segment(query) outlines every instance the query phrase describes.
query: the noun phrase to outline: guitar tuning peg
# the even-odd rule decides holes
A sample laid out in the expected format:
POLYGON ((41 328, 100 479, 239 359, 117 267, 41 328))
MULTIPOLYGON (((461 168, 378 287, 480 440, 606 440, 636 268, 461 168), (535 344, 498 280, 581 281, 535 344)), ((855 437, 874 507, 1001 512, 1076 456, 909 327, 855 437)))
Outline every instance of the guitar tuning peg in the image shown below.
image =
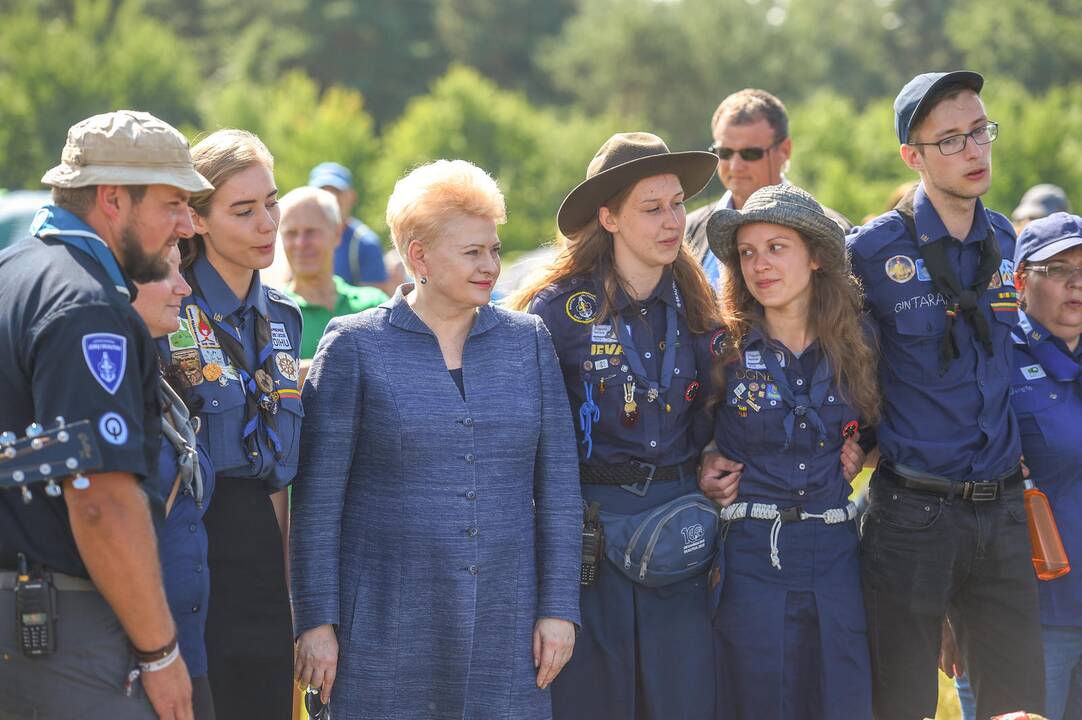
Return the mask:
POLYGON ((32 438, 38 437, 44 433, 44 428, 40 424, 35 422, 30 424, 26 429, 25 433, 27 437, 32 438))
POLYGON ((0 434, 0 446, 5 447, 12 445, 16 442, 17 438, 13 432, 9 431, 5 431, 0 434))
POLYGON ((22 499, 24 504, 29 504, 32 500, 32 494, 29 488, 24 485, 21 489, 22 499))
POLYGON ((66 422, 63 416, 57 416, 55 419, 55 424, 58 429, 62 429, 66 426, 66 422))
POLYGON ((90 482, 89 478, 81 473, 80 473, 75 476, 72 484, 75 489, 80 490, 85 490, 90 486, 90 482))
POLYGON ((61 495, 62 491, 61 487, 55 483, 56 482, 51 479, 46 482, 45 491, 48 496, 55 498, 59 497, 61 495))

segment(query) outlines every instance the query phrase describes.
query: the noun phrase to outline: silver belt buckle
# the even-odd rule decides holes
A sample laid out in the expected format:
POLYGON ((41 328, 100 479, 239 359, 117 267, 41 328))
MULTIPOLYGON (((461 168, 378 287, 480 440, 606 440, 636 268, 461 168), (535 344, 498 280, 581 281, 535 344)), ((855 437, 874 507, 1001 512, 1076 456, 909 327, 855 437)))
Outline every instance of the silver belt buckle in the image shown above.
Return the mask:
POLYGON ((640 497, 644 497, 647 493, 657 468, 656 464, 644 463, 633 461, 641 467, 647 470, 647 476, 642 482, 633 484, 624 484, 619 487, 640 497))
POLYGON ((995 482, 972 482, 967 484, 968 495, 964 493, 963 497, 973 502, 983 502, 996 500, 998 496, 999 483, 995 482))

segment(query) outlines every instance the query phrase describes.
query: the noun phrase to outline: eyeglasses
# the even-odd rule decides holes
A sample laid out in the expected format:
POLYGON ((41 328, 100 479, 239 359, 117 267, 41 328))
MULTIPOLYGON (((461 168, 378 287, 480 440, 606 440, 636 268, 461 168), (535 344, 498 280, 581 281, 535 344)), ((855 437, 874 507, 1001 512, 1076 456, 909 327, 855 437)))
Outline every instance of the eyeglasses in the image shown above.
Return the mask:
POLYGON ((783 138, 764 148, 756 147, 738 149, 734 149, 720 146, 717 142, 711 144, 708 148, 709 152, 713 153, 719 157, 719 159, 726 161, 730 160, 734 154, 739 154, 742 159, 747 162, 755 162, 761 160, 768 152, 777 146, 786 139, 783 138))
POLYGON ((1024 269, 1044 274, 1051 280, 1059 282, 1066 282, 1078 275, 1082 276, 1082 266, 1076 266, 1058 262, 1045 265, 1027 265, 1024 269))
POLYGON ((977 145, 986 145, 996 140, 998 136, 998 123, 991 122, 986 125, 966 133, 953 135, 936 142, 911 142, 906 144, 917 146, 937 145, 942 155, 947 156, 960 153, 965 149, 968 139, 972 138, 977 145))
POLYGON ((326 720, 329 716, 329 706, 323 703, 320 694, 320 689, 316 689, 309 687, 305 690, 304 699, 305 709, 311 720, 326 720))

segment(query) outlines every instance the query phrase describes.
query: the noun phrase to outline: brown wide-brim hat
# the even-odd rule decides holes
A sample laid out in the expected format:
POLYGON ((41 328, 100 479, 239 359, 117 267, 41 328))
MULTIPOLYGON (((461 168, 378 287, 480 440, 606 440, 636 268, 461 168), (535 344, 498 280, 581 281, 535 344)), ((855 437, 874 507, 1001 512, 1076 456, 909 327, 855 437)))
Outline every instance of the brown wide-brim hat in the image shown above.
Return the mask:
POLYGON ((137 111, 122 110, 86 118, 69 129, 60 164, 47 171, 40 181, 46 185, 63 188, 75 188, 99 185, 142 185, 159 184, 172 186, 190 192, 213 190, 213 186, 194 169, 187 139, 172 126, 148 113, 137 111))
POLYGON ((769 223, 785 226, 799 231, 810 246, 818 246, 827 252, 821 254, 826 257, 844 257, 845 234, 840 225, 825 213, 823 208, 813 196, 801 188, 786 184, 764 186, 753 193, 747 200, 741 210, 725 208, 716 210, 710 217, 707 224, 707 236, 711 251, 724 263, 728 257, 736 238, 737 231, 741 226, 753 223, 769 223))
POLYGON ((674 174, 678 176, 687 200, 699 193, 708 184, 717 166, 717 156, 705 151, 670 152, 663 140, 655 135, 643 132, 616 133, 603 144, 588 166, 585 180, 573 189, 564 199, 558 212, 557 221, 560 232, 568 237, 596 216, 598 209, 608 200, 630 185, 642 179, 662 174, 674 174))

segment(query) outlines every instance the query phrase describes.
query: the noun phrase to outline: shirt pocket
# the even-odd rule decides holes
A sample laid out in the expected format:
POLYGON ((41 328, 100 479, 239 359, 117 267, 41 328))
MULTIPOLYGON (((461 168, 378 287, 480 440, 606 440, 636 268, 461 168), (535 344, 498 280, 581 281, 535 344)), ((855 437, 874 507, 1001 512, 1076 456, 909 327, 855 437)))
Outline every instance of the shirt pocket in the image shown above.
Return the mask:
POLYGON ((277 432, 282 448, 281 465, 288 468, 295 468, 298 463, 300 430, 304 414, 301 399, 293 398, 282 398, 280 402, 280 409, 276 416, 277 432))
MULTIPOLYGON (((947 317, 942 305, 932 309, 915 310, 904 312, 896 316, 896 328, 904 343, 917 361, 917 367, 914 374, 916 379, 933 386, 949 385, 954 386, 963 381, 972 370, 956 360, 952 360, 944 373, 940 375, 940 349, 946 330, 947 317)), ((960 314, 953 322, 958 323, 967 322, 960 314)), ((895 367, 907 367, 909 362, 894 363, 895 367)))
POLYGON ((243 431, 245 419, 245 399, 238 387, 226 387, 217 392, 213 391, 201 393, 204 400, 200 413, 202 417, 202 424, 198 439, 208 450, 217 472, 248 466, 247 450, 243 440, 243 431))
POLYGON ((1070 416, 1066 401, 1070 390, 1065 388, 1058 387, 1055 382, 1039 382, 1021 387, 1029 389, 1021 393, 1016 386, 1010 399, 1011 405, 1019 424, 1022 437, 1023 453, 1033 455, 1056 451, 1076 441, 1070 438, 1071 432, 1076 432, 1078 418, 1070 416))

